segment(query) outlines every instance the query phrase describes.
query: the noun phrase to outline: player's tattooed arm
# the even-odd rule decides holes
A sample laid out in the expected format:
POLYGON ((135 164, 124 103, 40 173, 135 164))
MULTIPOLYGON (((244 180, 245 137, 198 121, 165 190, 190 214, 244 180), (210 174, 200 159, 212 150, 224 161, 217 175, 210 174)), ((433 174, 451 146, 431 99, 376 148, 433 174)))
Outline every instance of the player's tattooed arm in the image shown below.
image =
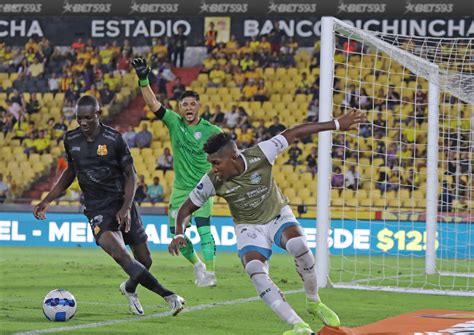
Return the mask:
POLYGON ((38 204, 34 208, 33 213, 36 218, 41 220, 45 219, 45 213, 50 202, 54 201, 62 195, 73 182, 76 176, 75 168, 70 165, 62 174, 59 179, 44 199, 38 204))
POLYGON ((136 190, 137 181, 137 177, 134 165, 132 164, 127 164, 124 168, 125 181, 124 194, 124 199, 123 204, 119 211, 117 212, 116 217, 118 223, 121 229, 122 229, 127 233, 130 229, 131 222, 130 221, 130 209, 132 205, 136 190))
POLYGON ((320 131, 337 130, 345 131, 354 129, 358 123, 365 121, 365 115, 363 112, 354 110, 352 109, 347 113, 340 117, 336 120, 324 122, 308 122, 297 125, 290 128, 280 133, 287 139, 288 143, 293 143, 294 140, 303 138, 313 134, 319 133, 320 131))

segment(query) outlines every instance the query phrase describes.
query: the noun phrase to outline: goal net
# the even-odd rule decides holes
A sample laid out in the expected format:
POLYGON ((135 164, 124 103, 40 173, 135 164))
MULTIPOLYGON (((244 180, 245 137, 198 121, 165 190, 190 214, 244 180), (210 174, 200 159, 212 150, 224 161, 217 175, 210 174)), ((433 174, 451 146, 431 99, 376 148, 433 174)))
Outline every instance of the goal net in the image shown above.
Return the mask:
POLYGON ((317 242, 318 278, 323 286, 330 285, 338 287, 365 288, 460 295, 474 295, 474 181, 473 176, 474 152, 474 52, 472 39, 432 38, 383 34, 378 32, 360 30, 334 18, 323 18, 321 43, 320 120, 326 121, 352 109, 367 111, 367 122, 360 125, 357 131, 320 134, 319 143, 318 202, 318 238, 317 242))

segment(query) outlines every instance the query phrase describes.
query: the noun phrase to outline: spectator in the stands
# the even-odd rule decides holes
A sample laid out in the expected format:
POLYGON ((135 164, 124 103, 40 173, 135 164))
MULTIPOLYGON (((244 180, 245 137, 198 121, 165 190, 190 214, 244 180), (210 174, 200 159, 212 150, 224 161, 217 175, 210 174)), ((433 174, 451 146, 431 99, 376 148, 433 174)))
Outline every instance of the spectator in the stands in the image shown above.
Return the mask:
POLYGON ((237 135, 237 142, 240 150, 241 149, 245 149, 251 147, 254 143, 254 139, 253 132, 250 130, 248 125, 244 124, 240 129, 240 131, 237 135))
POLYGON ((331 180, 331 185, 333 188, 340 189, 339 192, 341 192, 344 185, 344 176, 340 167, 338 166, 336 166, 333 171, 333 172, 331 180))
POLYGON ((210 120, 210 122, 217 125, 221 127, 224 127, 225 125, 225 114, 222 112, 221 107, 218 103, 216 106, 215 104, 215 111, 210 120))
POLYGON ((122 51, 117 61, 117 70, 123 75, 127 74, 129 70, 130 66, 130 57, 127 52, 128 51, 122 51))
POLYGON ((241 100, 244 101, 251 101, 253 100, 255 95, 258 91, 258 87, 256 82, 254 78, 249 78, 245 83, 241 90, 242 92, 241 100))
POLYGON ((114 92, 110 89, 108 84, 105 84, 103 89, 99 91, 100 97, 100 102, 102 106, 105 106, 111 104, 115 97, 115 92, 114 92))
POLYGON ((403 187, 411 191, 418 189, 420 185, 419 182, 419 177, 417 173, 416 174, 415 169, 411 168, 412 169, 409 169, 403 182, 403 187))
POLYGON ((184 58, 185 52, 187 45, 186 37, 184 34, 184 30, 183 26, 179 26, 178 29, 178 33, 173 36, 174 52, 173 63, 174 67, 183 67, 184 65, 184 58))
POLYGON ((317 99, 313 99, 315 100, 311 100, 308 106, 307 119, 308 122, 317 122, 319 117, 319 100, 317 99))
POLYGON ((153 179, 153 183, 148 186, 147 189, 147 200, 153 203, 160 202, 162 202, 164 197, 164 191, 163 187, 160 183, 160 181, 159 177, 155 176, 153 179))
POLYGON ((19 118, 14 124, 12 130, 14 135, 13 139, 17 139, 21 141, 26 137, 27 133, 30 129, 30 126, 24 114, 20 114, 19 118))
POLYGON ((284 38, 285 34, 281 28, 280 29, 280 24, 279 20, 274 20, 273 23, 273 27, 269 34, 268 39, 271 45, 271 52, 279 52, 282 44, 282 39, 284 38))
POLYGON ((158 73, 158 92, 165 95, 167 98, 167 89, 166 84, 175 80, 176 76, 172 71, 170 63, 163 63, 162 67, 159 69, 158 73))
POLYGON ((382 113, 376 113, 376 119, 372 122, 373 132, 374 135, 379 134, 381 137, 386 135, 387 131, 386 125, 386 121, 382 119, 383 115, 382 113))
POLYGON ((44 73, 44 65, 38 58, 34 58, 32 63, 33 64, 29 65, 27 73, 33 78, 37 78, 38 77, 44 73))
POLYGON ((164 148, 162 155, 160 155, 157 161, 157 165, 156 170, 162 170, 164 175, 165 175, 167 170, 173 170, 173 156, 172 156, 169 148, 164 148))
POLYGON ((211 54, 209 55, 203 59, 202 64, 201 73, 210 73, 210 72, 214 67, 216 63, 217 65, 217 58, 216 54, 211 54))
POLYGON ((238 123, 235 127, 240 128, 245 125, 249 128, 252 128, 252 125, 248 114, 243 106, 238 106, 237 109, 239 114, 239 118, 238 123))
POLYGON ((313 146, 311 149, 310 153, 307 155, 306 160, 306 172, 310 172, 311 173, 313 178, 314 178, 317 172, 317 147, 313 146))
POLYGON ((72 44, 72 49, 76 51, 79 50, 83 49, 85 46, 85 44, 82 38, 77 38, 72 44))
POLYGON ((446 180, 443 180, 443 185, 441 190, 441 194, 439 196, 439 200, 438 211, 443 213, 450 212, 451 212, 454 198, 454 196, 453 192, 451 188, 446 180))
POLYGON ((205 45, 207 49, 207 52, 209 55, 216 46, 217 42, 218 31, 215 29, 215 25, 214 22, 210 22, 209 27, 209 28, 206 32, 204 37, 205 39, 205 45))
POLYGON ((137 134, 134 130, 133 126, 132 125, 128 125, 128 128, 126 132, 124 132, 122 136, 130 148, 132 148, 136 146, 136 138, 137 134))
POLYGON ((345 184, 348 189, 351 189, 355 191, 359 188, 360 182, 360 175, 358 171, 356 171, 355 165, 351 165, 345 176, 345 184))
POLYGON ((252 68, 254 61, 251 57, 250 53, 246 53, 242 59, 240 60, 240 64, 239 64, 243 72, 245 72, 252 68))
POLYGON ((65 118, 66 120, 70 121, 74 119, 75 117, 75 105, 74 100, 66 99, 65 98, 64 103, 62 110, 62 114, 65 118))
POLYGON ((342 108, 356 108, 358 107, 357 100, 357 94, 355 85, 351 84, 348 89, 345 93, 343 102, 342 103, 342 108))
POLYGON ((137 181, 137 186, 134 199, 140 206, 142 202, 146 200, 147 194, 147 186, 145 182, 145 178, 144 175, 140 175, 137 181))
POLYGON ((33 114, 35 114, 39 112, 41 107, 39 101, 38 101, 36 92, 34 92, 30 94, 30 99, 28 103, 26 105, 26 113, 30 115, 33 114))
POLYGON ((307 73, 305 72, 304 71, 301 75, 301 79, 300 80, 297 84, 297 88, 296 89, 295 94, 303 94, 307 95, 311 94, 312 83, 308 77, 307 73))
POLYGON ((258 80, 257 87, 257 92, 254 94, 253 99, 254 101, 258 101, 263 102, 268 100, 269 98, 269 94, 268 90, 265 85, 265 82, 263 78, 261 78, 258 80))
POLYGON ((224 70, 224 66, 216 63, 213 68, 209 73, 209 79, 208 86, 211 87, 223 87, 225 83, 226 75, 225 71, 224 70))
POLYGON ((268 55, 271 53, 272 49, 271 44, 268 40, 265 34, 260 37, 260 40, 258 52, 260 56, 264 55, 268 55))
POLYGON ((236 105, 232 105, 231 110, 228 112, 226 112, 224 117, 225 121, 225 127, 232 129, 233 129, 238 125, 240 117, 240 115, 236 105))
POLYGON ((152 41, 152 46, 151 51, 154 62, 155 63, 159 64, 164 62, 168 62, 168 50, 166 45, 164 44, 162 39, 158 38, 153 38, 152 41))
POLYGON ((35 152, 39 154, 49 153, 50 151, 50 141, 46 136, 45 130, 39 130, 38 132, 38 136, 35 138, 34 143, 36 150, 35 152))
POLYGON ((258 143, 266 140, 270 138, 271 136, 267 127, 265 127, 265 123, 263 120, 259 120, 259 123, 256 129, 255 130, 255 134, 256 142, 258 143))
POLYGON ((288 42, 286 37, 282 37, 282 45, 278 54, 279 56, 279 62, 281 66, 288 67, 295 66, 295 59, 294 57, 296 53, 296 49, 298 48, 298 44, 296 43, 294 39, 291 38, 288 42))
POLYGON ((171 99, 175 100, 179 100, 181 96, 184 92, 186 89, 185 85, 182 82, 180 77, 178 77, 177 76, 176 81, 172 88, 172 95, 171 99))
POLYGON ((349 39, 344 42, 342 47, 345 53, 350 54, 356 52, 358 49, 358 44, 355 40, 351 39, 349 39))
POLYGON ((301 156, 303 153, 302 149, 298 146, 298 142, 297 140, 293 142, 288 150, 288 154, 289 158, 285 163, 291 165, 295 167, 301 164, 301 156))
POLYGON ((371 108, 372 104, 372 102, 367 93, 365 88, 362 87, 361 89, 357 90, 356 101, 357 106, 359 109, 363 109, 366 110, 371 108))
POLYGON ((202 115, 201 113, 201 118, 205 120, 210 121, 212 114, 211 114, 209 105, 205 104, 207 105, 204 105, 202 115))
POLYGON ((152 135, 150 131, 148 131, 148 127, 146 123, 143 123, 141 131, 137 133, 136 138, 135 136, 136 147, 141 148, 151 147, 152 135))
POLYGON ((36 132, 32 131, 30 132, 29 132, 22 142, 22 144, 24 148, 23 152, 28 156, 32 153, 37 153, 35 141, 36 137, 36 132))
POLYGON ((417 89, 416 90, 413 94, 413 101, 417 110, 422 110, 426 109, 428 100, 427 95, 427 93, 423 90, 421 85, 417 85, 417 89))
POLYGON ((400 104, 400 95, 399 93, 395 91, 395 87, 392 85, 390 85, 388 91, 387 96, 387 100, 386 104, 388 109, 392 109, 393 110, 395 106, 400 104))
POLYGON ((233 82, 235 85, 235 87, 241 88, 244 86, 246 79, 245 73, 244 73, 240 67, 241 66, 234 66, 233 68, 232 66, 233 78, 233 82))
MULTIPOLYGON (((235 53, 237 53, 239 48, 239 44, 234 34, 233 33, 230 37, 230 39, 226 44, 225 51, 226 49, 227 54, 234 55, 238 55, 235 53)), ((232 65, 236 65, 238 64, 234 64, 232 65)))
POLYGON ((0 203, 4 203, 7 197, 7 196, 9 189, 7 183, 3 181, 3 174, 0 173, 0 203))
POLYGON ((286 127, 286 126, 280 123, 280 120, 278 116, 274 116, 272 120, 273 122, 271 126, 268 129, 271 136, 271 137, 275 136, 280 133, 287 128, 286 127))
POLYGON ((57 77, 57 76, 56 72, 53 72, 49 78, 48 81, 48 85, 49 91, 53 93, 57 93, 59 91, 59 87, 60 81, 57 77))

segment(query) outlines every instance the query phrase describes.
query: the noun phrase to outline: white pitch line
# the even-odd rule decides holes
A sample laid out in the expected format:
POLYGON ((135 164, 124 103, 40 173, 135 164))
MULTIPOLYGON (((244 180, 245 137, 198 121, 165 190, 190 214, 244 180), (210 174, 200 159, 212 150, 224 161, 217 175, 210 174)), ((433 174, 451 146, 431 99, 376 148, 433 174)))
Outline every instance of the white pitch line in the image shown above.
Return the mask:
MULTIPOLYGON (((15 333, 12 335, 31 335, 51 333, 76 330, 90 328, 96 328, 129 322, 140 321, 171 316, 171 312, 162 312, 145 316, 141 316, 119 319, 97 322, 77 325, 75 326, 68 326, 36 330, 15 333)), ((180 313, 187 313, 202 310, 215 308, 220 306, 244 304, 245 303, 260 300, 260 298, 256 296, 248 298, 244 298, 214 303, 197 305, 185 309, 180 313)), ((283 292, 287 295, 305 292, 301 290, 294 290, 283 292)))

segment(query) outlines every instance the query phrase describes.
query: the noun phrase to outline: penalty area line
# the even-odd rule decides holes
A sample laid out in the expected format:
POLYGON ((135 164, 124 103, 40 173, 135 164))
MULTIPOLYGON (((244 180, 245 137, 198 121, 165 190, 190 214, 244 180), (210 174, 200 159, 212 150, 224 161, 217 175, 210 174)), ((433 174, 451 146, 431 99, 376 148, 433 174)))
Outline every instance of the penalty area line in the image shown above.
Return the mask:
MULTIPOLYGON (((91 328, 95 328, 119 324, 129 322, 141 321, 170 316, 171 312, 161 312, 148 315, 125 318, 98 322, 81 324, 73 326, 67 326, 35 330, 14 333, 13 335, 31 335, 53 333, 76 330, 91 328)), ((242 298, 238 299, 199 305, 189 307, 184 309, 181 313, 187 313, 214 308, 222 306, 233 305, 237 305, 260 300, 258 296, 247 298, 242 298)), ((287 295, 305 292, 301 289, 298 290, 292 290, 284 292, 287 295)))

